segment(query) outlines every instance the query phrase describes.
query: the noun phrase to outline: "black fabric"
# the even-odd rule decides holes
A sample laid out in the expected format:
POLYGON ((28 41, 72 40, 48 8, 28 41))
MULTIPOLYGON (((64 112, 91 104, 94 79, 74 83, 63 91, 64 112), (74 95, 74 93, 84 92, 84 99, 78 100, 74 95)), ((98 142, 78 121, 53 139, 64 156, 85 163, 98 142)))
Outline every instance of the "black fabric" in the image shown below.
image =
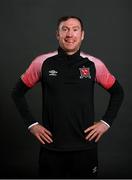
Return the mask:
POLYGON ((69 61, 71 62, 72 61, 76 61, 76 59, 80 59, 80 49, 75 53, 71 55, 68 55, 60 46, 58 49, 58 56, 65 59, 67 61, 71 60, 69 61))
MULTIPOLYGON (((47 143, 42 146, 48 149, 58 151, 75 151, 84 150, 96 147, 97 143, 93 140, 89 141, 85 139, 86 134, 84 132, 85 129, 94 124, 95 119, 94 114, 94 91, 95 77, 96 73, 95 64, 87 59, 80 56, 80 49, 75 54, 71 55, 67 55, 60 47, 58 50, 58 54, 46 59, 43 64, 41 70, 41 80, 43 100, 42 118, 44 127, 46 127, 52 133, 53 137, 53 142, 49 144, 47 143), (83 77, 80 72, 82 68, 87 68, 89 74, 83 77)), ((36 122, 30 111, 27 103, 25 97, 26 92, 30 89, 20 79, 17 83, 14 89, 13 88, 12 96, 20 113, 24 119, 26 125, 28 126, 36 122)), ((111 125, 113 121, 116 116, 122 102, 123 98, 123 91, 120 85, 116 80, 114 84, 108 91, 110 94, 110 100, 104 116, 101 118, 110 125, 111 125)))
POLYGON ((104 115, 104 116, 101 118, 105 121, 111 126, 113 122, 113 121, 116 117, 122 103, 124 97, 124 93, 123 89, 118 81, 116 80, 113 86, 109 89, 108 90, 109 94, 110 92, 110 99, 108 105, 108 106, 104 115))
POLYGON ((13 89, 11 94, 13 99, 20 114, 24 120, 24 122, 27 127, 36 122, 35 119, 31 113, 31 111, 29 109, 29 105, 28 107, 27 101, 25 97, 25 95, 28 91, 30 88, 25 85, 21 79, 19 79, 13 89))
POLYGON ((94 148, 87 150, 81 151, 63 152, 59 152, 48 150, 44 148, 41 148, 39 158, 39 177, 42 178, 51 178, 49 179, 64 178, 80 179, 83 178, 95 178, 97 177, 98 167, 98 163, 97 150, 98 149, 94 148))
POLYGON ((95 76, 96 72, 94 63, 90 61, 86 58, 81 57, 79 51, 72 55, 67 55, 62 49, 59 50, 57 55, 51 57, 45 60, 42 67, 42 75, 41 79, 43 98, 43 118, 42 116, 44 126, 52 132, 53 138, 53 143, 45 144, 44 147, 50 149, 58 151, 69 151, 82 150, 90 148, 96 146, 95 140, 90 141, 86 141, 85 136, 84 130, 88 127, 94 124, 94 92, 95 76), (87 67, 89 75, 85 77, 81 77, 80 69, 87 67), (52 71, 57 73, 55 75, 51 73, 52 71))

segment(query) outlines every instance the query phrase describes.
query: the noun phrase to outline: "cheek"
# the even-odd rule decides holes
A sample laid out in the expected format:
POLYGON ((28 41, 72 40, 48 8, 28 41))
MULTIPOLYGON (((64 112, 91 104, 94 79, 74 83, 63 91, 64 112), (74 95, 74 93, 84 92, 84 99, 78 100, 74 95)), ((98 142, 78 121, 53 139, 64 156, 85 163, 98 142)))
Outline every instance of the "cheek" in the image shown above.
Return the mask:
POLYGON ((78 43, 82 41, 82 37, 81 36, 77 36, 75 37, 77 42, 78 43))
POLYGON ((82 34, 81 34, 77 32, 77 33, 74 34, 74 37, 79 40, 83 39, 82 38, 82 34))
POLYGON ((58 35, 62 38, 66 36, 66 32, 62 32, 58 35))
POLYGON ((58 39, 60 40, 58 41, 62 41, 60 42, 64 41, 64 40, 66 36, 63 34, 61 34, 58 39))

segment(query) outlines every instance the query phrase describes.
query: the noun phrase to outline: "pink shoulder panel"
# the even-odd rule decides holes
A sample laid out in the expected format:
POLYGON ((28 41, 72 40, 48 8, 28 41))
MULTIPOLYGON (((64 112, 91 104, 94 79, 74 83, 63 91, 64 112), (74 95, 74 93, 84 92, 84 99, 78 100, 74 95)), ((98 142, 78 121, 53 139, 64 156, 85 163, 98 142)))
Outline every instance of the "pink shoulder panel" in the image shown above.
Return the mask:
POLYGON ((82 51, 80 55, 83 57, 86 57, 95 64, 96 72, 96 79, 95 79, 97 83, 98 83, 103 87, 106 89, 108 89, 112 87, 115 81, 115 77, 111 74, 103 62, 99 59, 83 52, 82 51))
POLYGON ((32 87, 38 82, 40 81, 41 75, 41 68, 43 63, 46 59, 55 55, 59 52, 55 51, 53 52, 41 55, 35 58, 31 63, 25 72, 25 73, 22 74, 21 78, 22 80, 26 85, 27 86, 31 88, 32 87))
MULTIPOLYGON (((25 73, 22 74, 21 78, 24 83, 29 87, 31 88, 32 87, 38 82, 40 81, 41 75, 41 68, 43 63, 46 59, 55 55, 59 52, 55 51, 53 52, 41 55, 35 58, 29 66, 25 72, 25 73)), ((111 74, 103 62, 99 59, 83 52, 82 51, 80 55, 83 57, 86 57, 95 64, 96 72, 96 79, 97 83, 98 83, 106 89, 107 89, 111 88, 115 81, 115 77, 111 74)))

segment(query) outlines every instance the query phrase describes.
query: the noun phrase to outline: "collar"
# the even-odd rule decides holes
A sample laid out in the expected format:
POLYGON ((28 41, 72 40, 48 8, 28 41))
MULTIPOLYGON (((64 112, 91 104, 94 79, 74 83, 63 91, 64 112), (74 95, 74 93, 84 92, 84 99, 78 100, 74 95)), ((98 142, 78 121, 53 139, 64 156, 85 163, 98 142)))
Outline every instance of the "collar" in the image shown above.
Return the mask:
POLYGON ((80 59, 80 49, 75 53, 71 55, 68 55, 60 46, 58 49, 58 55, 62 57, 67 59, 68 60, 74 60, 77 59, 75 60, 80 59))

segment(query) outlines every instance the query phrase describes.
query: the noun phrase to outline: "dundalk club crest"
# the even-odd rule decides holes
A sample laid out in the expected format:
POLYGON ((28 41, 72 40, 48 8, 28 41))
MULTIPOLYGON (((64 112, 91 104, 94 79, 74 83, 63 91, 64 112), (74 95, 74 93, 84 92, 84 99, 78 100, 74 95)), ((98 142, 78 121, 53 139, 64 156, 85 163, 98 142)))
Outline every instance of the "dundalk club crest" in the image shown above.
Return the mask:
POLYGON ((90 78, 91 79, 90 71, 89 68, 83 66, 82 68, 79 68, 80 72, 80 79, 85 78, 90 78))

